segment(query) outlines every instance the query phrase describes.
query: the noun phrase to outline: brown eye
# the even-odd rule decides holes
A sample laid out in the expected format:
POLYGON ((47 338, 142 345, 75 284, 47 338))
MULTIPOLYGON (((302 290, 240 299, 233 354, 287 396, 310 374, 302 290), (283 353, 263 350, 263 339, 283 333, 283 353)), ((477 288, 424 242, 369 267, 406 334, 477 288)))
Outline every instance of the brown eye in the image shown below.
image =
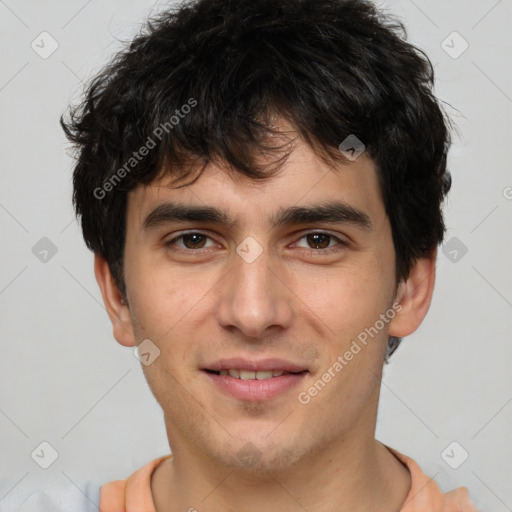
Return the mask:
POLYGON ((321 248, 325 248, 329 246, 330 239, 333 238, 332 236, 324 233, 313 233, 306 235, 307 242, 312 246, 317 249, 321 248))
POLYGON ((207 250, 215 245, 210 237, 200 232, 190 232, 188 233, 184 233, 167 242, 166 245, 170 250, 174 251, 187 252, 191 253, 200 252, 201 248, 207 250))
POLYGON ((204 235, 197 233, 182 235, 183 243, 187 249, 202 248, 204 245, 206 237, 204 235))
POLYGON ((338 237, 326 232, 311 232, 303 235, 294 246, 299 247, 309 255, 317 257, 318 256, 325 256, 340 252, 347 248, 348 244, 349 243, 338 237))

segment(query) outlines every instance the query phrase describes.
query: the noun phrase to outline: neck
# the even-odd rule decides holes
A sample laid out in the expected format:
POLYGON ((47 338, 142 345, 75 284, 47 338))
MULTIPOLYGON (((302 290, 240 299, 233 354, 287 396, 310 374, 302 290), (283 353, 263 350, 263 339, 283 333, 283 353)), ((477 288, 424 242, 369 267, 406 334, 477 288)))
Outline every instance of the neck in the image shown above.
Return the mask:
POLYGON ((345 438, 342 443, 318 453, 290 469, 276 472, 254 472, 216 466, 215 462, 190 457, 190 453, 182 453, 178 450, 156 470, 152 480, 152 490, 157 512, 170 512, 188 510, 217 510, 254 512, 268 509, 268 505, 272 502, 272 508, 284 512, 295 512, 301 509, 311 512, 329 512, 333 510, 340 512, 365 511, 394 512, 401 509, 411 485, 410 474, 406 467, 380 443, 374 439, 354 438, 345 438))

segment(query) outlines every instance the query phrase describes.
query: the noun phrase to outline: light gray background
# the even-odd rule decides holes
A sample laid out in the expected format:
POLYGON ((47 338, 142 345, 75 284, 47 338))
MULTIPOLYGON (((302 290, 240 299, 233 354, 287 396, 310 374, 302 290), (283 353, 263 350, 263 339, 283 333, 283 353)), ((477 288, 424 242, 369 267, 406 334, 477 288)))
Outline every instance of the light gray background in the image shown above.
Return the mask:
MULTIPOLYGON (((71 208, 71 158, 58 119, 68 103, 78 99, 82 83, 136 32, 147 14, 165 4, 148 1, 32 1, 0 0, 0 32, 2 52, 0 71, 0 219, 2 234, 0 277, 1 346, 0 371, 0 511, 38 489, 82 493, 88 480, 99 484, 126 477, 154 457, 169 453, 162 413, 151 394, 132 350, 116 344, 93 273, 93 256, 85 247, 71 208), (36 464, 30 454, 45 440, 59 453, 57 459, 46 471, 36 464), (45 60, 30 47, 44 30, 58 42, 58 49, 45 60), (42 237, 50 238, 58 252, 44 263, 31 250, 42 237)), ((426 51, 436 68, 436 95, 455 108, 446 107, 458 127, 449 161, 454 183, 446 207, 447 241, 466 245, 467 253, 453 262, 439 249, 436 290, 429 314, 417 332, 406 338, 385 369, 376 438, 413 458, 446 491, 461 484, 467 486, 475 503, 483 510, 501 512, 512 510, 512 340, 512 274, 510 267, 512 244, 512 130, 511 125, 512 99, 512 0, 452 1, 396 0, 380 3, 405 20, 410 41, 426 51), (470 456, 457 470, 442 460, 441 452, 455 440, 470 456), (441 45, 445 39, 453 54, 463 47, 452 31, 457 31, 470 45, 457 59, 447 54, 441 45)), ((456 462, 460 447, 448 452, 456 462)))

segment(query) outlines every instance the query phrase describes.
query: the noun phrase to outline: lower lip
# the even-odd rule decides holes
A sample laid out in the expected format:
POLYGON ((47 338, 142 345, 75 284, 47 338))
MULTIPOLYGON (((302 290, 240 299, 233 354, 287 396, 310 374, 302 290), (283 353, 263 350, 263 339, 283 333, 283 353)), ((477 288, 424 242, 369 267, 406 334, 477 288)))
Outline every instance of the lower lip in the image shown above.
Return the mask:
POLYGON ((248 380, 244 380, 227 376, 223 376, 205 371, 206 375, 219 387, 221 391, 240 400, 251 401, 259 401, 268 400, 280 395, 293 388, 298 386, 308 372, 303 372, 299 374, 284 374, 280 376, 262 380, 252 379, 248 380))

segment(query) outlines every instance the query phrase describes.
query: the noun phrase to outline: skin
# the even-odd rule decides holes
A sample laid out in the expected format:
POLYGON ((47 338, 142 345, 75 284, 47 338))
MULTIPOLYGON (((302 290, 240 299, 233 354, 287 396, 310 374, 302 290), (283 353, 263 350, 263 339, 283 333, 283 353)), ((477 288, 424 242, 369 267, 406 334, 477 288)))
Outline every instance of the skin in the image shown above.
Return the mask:
POLYGON ((170 175, 131 191, 128 197, 126 243, 124 260, 127 304, 123 304, 105 259, 96 254, 95 272, 113 328, 114 336, 122 346, 133 347, 148 338, 162 351, 152 364, 142 367, 151 390, 163 409, 168 438, 173 456, 157 467, 150 482, 157 511, 258 511, 270 509, 282 511, 339 512, 365 511, 396 512, 403 505, 411 485, 409 471, 374 436, 384 356, 388 335, 407 336, 417 329, 428 311, 434 287, 436 251, 415 263, 408 278, 396 287, 394 275, 395 255, 389 221, 384 209, 374 164, 364 153, 354 161, 330 167, 297 135, 293 150, 278 174, 262 185, 238 178, 211 164, 194 184, 173 190, 170 175), (257 359, 280 357, 309 369, 299 386, 263 403, 235 399, 220 392, 201 369, 208 362, 235 356, 257 359), (375 228, 368 232, 355 225, 322 223, 272 227, 268 217, 282 207, 310 205, 333 199, 342 200, 367 213, 375 228), (209 205, 224 209, 239 223, 236 227, 191 222, 169 223, 147 231, 141 226, 145 218, 157 205, 170 200, 197 206, 209 205), (297 400, 298 394, 312 386, 349 348, 353 340, 398 301, 402 309, 306 406, 297 400), (236 247, 249 236, 257 240, 264 252, 250 264, 236 253, 236 247), (304 236, 312 231, 330 234, 327 244, 340 250, 327 255, 304 236), (200 231, 203 254, 197 256, 183 238, 169 243, 185 231, 200 231), (252 465, 237 454, 248 447, 257 455, 252 465), (349 243, 342 247, 335 237, 349 243), (170 246, 187 252, 171 252, 170 246))

